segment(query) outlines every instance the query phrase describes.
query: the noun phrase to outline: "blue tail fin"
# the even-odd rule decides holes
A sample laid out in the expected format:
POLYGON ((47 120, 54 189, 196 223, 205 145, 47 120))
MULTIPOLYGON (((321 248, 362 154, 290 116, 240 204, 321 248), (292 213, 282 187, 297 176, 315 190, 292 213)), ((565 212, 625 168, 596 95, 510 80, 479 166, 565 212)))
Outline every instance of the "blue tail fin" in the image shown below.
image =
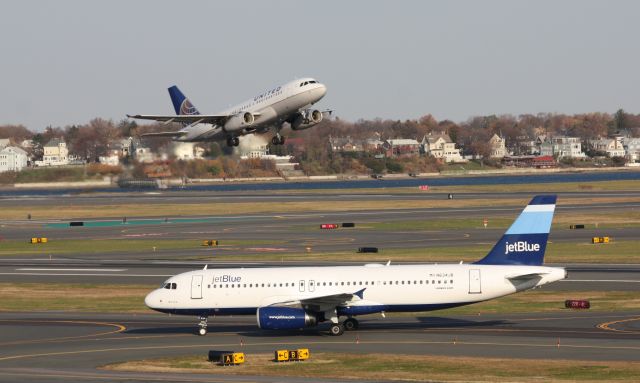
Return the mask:
POLYGON ((168 90, 177 116, 178 115, 199 115, 200 113, 192 103, 184 95, 178 88, 177 86, 172 86, 168 90))
POLYGON ((500 265, 543 265, 547 241, 555 208, 557 195, 541 195, 534 197, 493 248, 484 258, 476 262, 477 264, 500 265))

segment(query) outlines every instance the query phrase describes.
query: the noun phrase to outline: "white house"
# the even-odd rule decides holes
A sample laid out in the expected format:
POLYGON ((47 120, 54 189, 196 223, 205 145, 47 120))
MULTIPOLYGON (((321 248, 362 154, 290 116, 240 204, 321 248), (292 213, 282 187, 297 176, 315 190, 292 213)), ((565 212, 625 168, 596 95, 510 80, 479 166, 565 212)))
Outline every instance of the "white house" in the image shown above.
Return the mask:
POLYGON ((593 140, 589 143, 593 149, 600 152, 604 152, 609 157, 624 157, 626 153, 620 136, 615 138, 601 138, 597 140, 593 140))
POLYGON ((13 171, 19 171, 27 166, 28 156, 26 152, 22 149, 17 147, 11 146, 5 146, 0 152, 0 172, 13 171))
POLYGON ((422 145, 425 153, 439 159, 441 159, 445 162, 449 163, 456 162, 466 162, 466 160, 461 157, 460 149, 455 147, 455 144, 447 134, 443 133, 434 135, 430 133, 425 135, 422 141, 422 145))
POLYGON ((43 160, 34 162, 36 166, 60 166, 69 164, 68 150, 66 144, 63 140, 58 138, 51 139, 43 148, 44 150, 43 160))
POLYGON ((492 158, 504 158, 508 154, 506 148, 506 140, 495 133, 490 139, 488 143, 491 149, 489 157, 492 158))
POLYGON ((567 157, 572 158, 584 158, 587 156, 582 151, 581 146, 581 142, 579 137, 572 137, 560 136, 558 137, 553 137, 551 141, 553 149, 553 155, 559 158, 567 157))
POLYGON ((626 137, 622 139, 623 147, 625 148, 626 156, 629 161, 636 162, 640 161, 640 138, 626 137))

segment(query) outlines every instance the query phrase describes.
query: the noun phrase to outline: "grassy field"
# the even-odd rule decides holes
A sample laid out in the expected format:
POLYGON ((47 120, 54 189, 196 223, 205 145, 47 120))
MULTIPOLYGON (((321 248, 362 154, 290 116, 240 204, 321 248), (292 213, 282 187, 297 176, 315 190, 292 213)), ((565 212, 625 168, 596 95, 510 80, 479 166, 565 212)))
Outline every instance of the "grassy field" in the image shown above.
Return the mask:
POLYGON ((104 369, 122 371, 178 373, 207 373, 241 375, 280 376, 303 378, 332 378, 341 380, 358 379, 405 381, 480 382, 592 382, 613 381, 628 382, 640 380, 640 362, 630 362, 511 359, 438 356, 429 355, 419 356, 413 355, 325 353, 312 354, 310 360, 297 363, 279 364, 272 362, 273 355, 247 353, 246 364, 233 367, 225 367, 214 365, 201 355, 185 356, 128 362, 105 366, 104 369))
MULTIPOLYGON (((151 312, 144 304, 144 297, 162 282, 163 278, 159 276, 157 285, 130 285, 58 283, 54 284, 42 283, 0 283, 0 311, 50 311, 103 312, 134 313, 151 312)), ((537 289, 523 292, 498 299, 458 308, 437 311, 439 315, 454 315, 527 312, 557 312, 565 310, 564 299, 591 299, 592 310, 601 311, 621 311, 636 310, 640 308, 640 296, 633 292, 609 291, 590 291, 575 293, 554 292, 537 289)), ((402 315, 420 316, 416 313, 400 314, 390 313, 386 316, 402 315)))

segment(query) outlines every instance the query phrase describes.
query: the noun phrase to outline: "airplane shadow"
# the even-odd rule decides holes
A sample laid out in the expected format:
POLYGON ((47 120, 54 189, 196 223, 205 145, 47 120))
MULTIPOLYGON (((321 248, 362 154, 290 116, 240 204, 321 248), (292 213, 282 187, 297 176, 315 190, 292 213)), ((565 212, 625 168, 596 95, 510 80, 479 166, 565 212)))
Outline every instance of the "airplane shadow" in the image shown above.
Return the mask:
MULTIPOLYGON (((359 332, 387 330, 403 330, 407 331, 435 329, 470 330, 482 328, 489 328, 514 324, 506 320, 473 320, 438 317, 418 317, 416 321, 395 321, 391 319, 382 320, 374 319, 361 321, 359 332)), ((208 329, 209 334, 222 333, 237 333, 238 336, 268 338, 297 337, 307 337, 328 336, 329 322, 322 323, 315 327, 296 330, 261 330, 252 324, 223 324, 210 322, 208 329)), ((197 322, 190 326, 178 326, 144 327, 128 329, 122 333, 132 335, 185 334, 197 334, 197 322)))

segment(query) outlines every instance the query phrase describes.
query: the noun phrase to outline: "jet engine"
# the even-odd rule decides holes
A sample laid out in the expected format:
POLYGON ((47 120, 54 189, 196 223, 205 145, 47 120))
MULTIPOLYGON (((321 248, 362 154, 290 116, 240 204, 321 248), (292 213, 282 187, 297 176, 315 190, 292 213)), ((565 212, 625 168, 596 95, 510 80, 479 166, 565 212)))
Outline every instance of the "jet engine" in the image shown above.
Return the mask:
POLYGON ((302 112, 297 114, 293 119, 291 123, 291 128, 294 130, 302 130, 307 129, 319 123, 323 120, 323 113, 317 109, 313 110, 307 109, 302 112))
POLYGON ((224 130, 228 132, 234 132, 245 128, 253 124, 255 119, 254 115, 249 112, 242 112, 233 116, 226 122, 224 126, 224 130))
POLYGON ((314 326, 318 323, 318 319, 317 314, 305 310, 300 308, 280 307, 262 307, 257 309, 257 320, 259 328, 273 330, 291 330, 314 326))

